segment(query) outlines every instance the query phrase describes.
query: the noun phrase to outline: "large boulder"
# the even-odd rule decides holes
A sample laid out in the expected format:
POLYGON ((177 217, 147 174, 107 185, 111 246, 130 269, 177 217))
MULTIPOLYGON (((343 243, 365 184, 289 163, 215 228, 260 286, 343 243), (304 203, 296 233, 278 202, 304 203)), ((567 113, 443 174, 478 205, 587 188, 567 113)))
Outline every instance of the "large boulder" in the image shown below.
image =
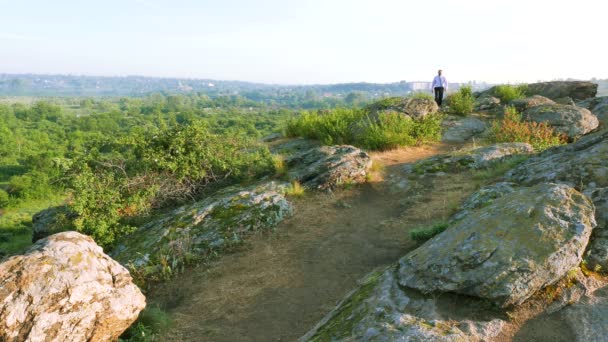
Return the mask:
POLYGON ((395 266, 384 271, 372 273, 331 312, 316 326, 298 341, 306 341, 467 341, 491 341, 501 333, 506 323, 506 315, 479 299, 448 294, 440 296, 425 295, 418 291, 401 287, 398 281, 399 276, 395 266))
POLYGON ((125 268, 103 253, 102 249, 91 238, 75 232, 63 232, 38 241, 23 255, 12 257, 0 265, 0 340, 9 342, 24 341, 109 341, 116 340, 137 318, 139 313, 146 305, 144 296, 132 281, 130 274, 125 268))
POLYGON ((550 104, 533 107, 523 112, 523 118, 530 121, 537 122, 546 122, 549 126, 553 127, 556 132, 564 134, 571 139, 576 139, 596 129, 599 125, 598 118, 585 108, 568 105, 550 104))
POLYGON ((324 146, 313 148, 297 154, 290 156, 285 159, 286 164, 289 168, 288 175, 290 179, 299 181, 303 185, 309 188, 323 190, 331 190, 343 184, 365 182, 367 173, 371 167, 372 161, 369 155, 360 149, 347 145, 340 146, 324 146))
POLYGON ((406 172, 413 172, 420 175, 427 174, 436 174, 446 172, 459 172, 469 169, 480 169, 485 168, 509 158, 521 155, 526 155, 534 152, 533 147, 526 143, 498 143, 492 145, 476 148, 459 150, 459 151, 426 159, 418 162, 406 168, 406 172))
POLYGON ((559 280, 570 270, 579 265, 595 224, 593 204, 587 197, 567 185, 540 184, 530 188, 522 188, 498 198, 486 206, 479 208, 400 260, 399 281, 401 285, 425 292, 453 292, 487 299, 503 307, 521 304, 538 290, 559 280))
POLYGON ((601 124, 605 127, 608 123, 608 96, 603 96, 605 97, 600 97, 588 99, 577 103, 577 106, 583 107, 590 110, 593 114, 597 116, 601 124))
POLYGON ((544 82, 528 84, 527 93, 535 95, 540 95, 555 100, 561 98, 569 97, 576 101, 584 100, 596 96, 598 85, 594 83, 585 81, 553 81, 551 82, 544 82))
POLYGON ((440 109, 434 100, 425 98, 399 97, 392 97, 378 101, 368 106, 367 110, 372 118, 379 115, 376 113, 389 112, 396 112, 414 119, 423 118, 429 114, 437 112, 440 109))
POLYGON ((608 187, 591 190, 588 193, 596 208, 596 220, 599 226, 593 231, 592 238, 585 259, 587 266, 589 269, 603 273, 608 273, 608 187))
POLYGON ((552 100, 543 96, 537 95, 521 99, 516 99, 509 102, 509 105, 515 107, 520 113, 526 110, 540 105, 554 104, 556 103, 552 100))
POLYGON ((474 106, 475 110, 480 111, 494 111, 501 107, 501 103, 500 99, 499 99, 488 94, 476 98, 474 106))
POLYGON ((488 126, 485 122, 479 119, 471 117, 465 118, 455 118, 451 120, 444 120, 442 123, 443 128, 442 141, 449 143, 463 143, 485 132, 488 126))
POLYGON ((144 275, 153 278, 165 271, 163 267, 168 263, 174 263, 174 267, 186 262, 199 260, 239 243, 249 234, 257 230, 272 229, 285 218, 292 214, 293 208, 283 195, 286 185, 270 182, 265 184, 252 186, 248 188, 229 187, 196 203, 183 206, 143 226, 120 242, 116 249, 112 252, 112 256, 122 263, 144 271, 144 275))
POLYGON ((601 132, 587 136, 572 144, 564 145, 550 149, 525 161, 507 173, 505 180, 528 186, 543 182, 564 183, 577 188, 581 191, 585 191, 608 186, 608 132, 601 132))

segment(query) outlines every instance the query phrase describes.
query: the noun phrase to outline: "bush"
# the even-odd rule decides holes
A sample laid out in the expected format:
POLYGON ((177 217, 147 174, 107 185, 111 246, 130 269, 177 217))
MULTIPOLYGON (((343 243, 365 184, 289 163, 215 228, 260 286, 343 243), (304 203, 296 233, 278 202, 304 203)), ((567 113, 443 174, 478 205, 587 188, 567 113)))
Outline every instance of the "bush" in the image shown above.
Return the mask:
POLYGON ((495 142, 522 142, 531 144, 536 151, 542 151, 550 147, 560 145, 567 143, 567 136, 555 133, 553 129, 546 122, 540 123, 523 121, 520 115, 514 107, 506 107, 503 121, 496 121, 492 124, 491 133, 491 140, 495 142))
MULTIPOLYGON (((398 147, 415 145, 439 140, 441 132, 441 115, 428 115, 421 119, 413 120, 396 112, 383 113, 375 119, 371 118, 365 110, 334 110, 314 113, 305 112, 297 118, 292 119, 287 126, 286 132, 288 136, 299 136, 319 140, 325 145, 338 144, 350 144, 363 148, 374 150, 384 150, 398 147)), ((373 108, 379 108, 385 105, 390 105, 394 99, 386 99, 375 103, 373 108)))
POLYGON ((501 103, 506 104, 513 100, 527 97, 527 89, 528 89, 527 85, 523 84, 523 85, 514 86, 508 85, 500 85, 495 87, 494 92, 494 96, 498 97, 501 101, 501 103))
POLYGON ((0 190, 0 208, 4 208, 7 207, 10 201, 10 199, 9 195, 5 190, 1 189, 0 190))
POLYGON ((413 92, 407 95, 408 97, 416 99, 421 99, 434 100, 434 97, 430 93, 421 91, 415 91, 417 92, 413 92))
POLYGON ((237 134, 228 136, 211 134, 204 125, 195 123, 188 125, 162 129, 147 133, 137 133, 127 138, 118 140, 110 144, 101 144, 97 150, 77 160, 68 172, 68 185, 73 196, 69 208, 77 214, 74 224, 77 230, 92 236, 97 243, 105 247, 110 246, 120 237, 134 230, 127 222, 131 218, 144 214, 152 209, 195 198, 208 186, 220 183, 234 183, 274 172, 275 162, 267 148, 237 134))
POLYGON ((446 230, 449 224, 442 222, 433 225, 433 226, 414 229, 409 232, 409 235, 411 239, 417 242, 423 242, 428 240, 446 230))
POLYGON ((450 95, 448 99, 450 111, 455 114, 462 115, 470 114, 473 110, 475 100, 471 86, 463 86, 455 93, 450 95))

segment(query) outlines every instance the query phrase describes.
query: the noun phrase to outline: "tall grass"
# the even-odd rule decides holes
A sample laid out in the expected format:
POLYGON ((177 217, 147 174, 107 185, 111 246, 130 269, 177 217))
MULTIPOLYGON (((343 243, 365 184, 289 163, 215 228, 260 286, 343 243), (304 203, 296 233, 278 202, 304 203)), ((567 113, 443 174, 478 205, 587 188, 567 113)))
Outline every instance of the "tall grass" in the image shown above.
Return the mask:
POLYGON ((424 118, 415 120, 395 112, 382 113, 375 118, 369 115, 366 110, 358 109, 339 109, 330 111, 316 112, 304 112, 298 117, 291 120, 288 124, 286 130, 287 135, 293 137, 298 136, 318 140, 327 145, 334 144, 350 144, 372 150, 385 150, 403 146, 411 146, 440 140, 441 130, 441 118, 438 114, 428 115, 424 118))
POLYGON ((494 95, 500 99, 502 104, 506 104, 511 101, 516 99, 525 98, 527 95, 528 86, 524 84, 516 86, 508 85, 499 85, 495 87, 494 91, 494 95))
POLYGON ((521 142, 528 143, 533 146, 536 151, 542 151, 550 147, 565 144, 568 138, 562 134, 557 133, 545 122, 540 123, 534 122, 523 121, 520 113, 513 107, 506 107, 503 121, 495 121, 492 126, 491 131, 491 139, 495 142, 521 142))

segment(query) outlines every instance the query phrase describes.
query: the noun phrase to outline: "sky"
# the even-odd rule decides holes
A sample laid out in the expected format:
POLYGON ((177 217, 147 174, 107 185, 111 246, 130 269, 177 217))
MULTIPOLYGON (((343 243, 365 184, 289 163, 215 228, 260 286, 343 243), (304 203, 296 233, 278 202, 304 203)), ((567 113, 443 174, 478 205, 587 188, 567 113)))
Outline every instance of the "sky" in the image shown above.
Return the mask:
POLYGON ((131 75, 237 80, 283 84, 362 82, 430 81, 440 67, 449 81, 529 82, 562 78, 608 78, 608 46, 606 42, 608 3, 604 0, 366 0, 213 0, 0 0, 0 73, 31 73, 118 76, 131 75))

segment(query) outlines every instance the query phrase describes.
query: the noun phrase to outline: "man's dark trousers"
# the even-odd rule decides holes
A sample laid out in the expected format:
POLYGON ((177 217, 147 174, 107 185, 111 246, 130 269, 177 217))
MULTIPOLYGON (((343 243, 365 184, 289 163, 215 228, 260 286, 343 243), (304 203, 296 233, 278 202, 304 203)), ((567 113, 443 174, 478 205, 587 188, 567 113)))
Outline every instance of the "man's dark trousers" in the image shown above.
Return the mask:
POLYGON ((435 101, 439 107, 440 106, 442 105, 443 94, 444 92, 444 87, 436 87, 434 88, 435 96, 435 101))

